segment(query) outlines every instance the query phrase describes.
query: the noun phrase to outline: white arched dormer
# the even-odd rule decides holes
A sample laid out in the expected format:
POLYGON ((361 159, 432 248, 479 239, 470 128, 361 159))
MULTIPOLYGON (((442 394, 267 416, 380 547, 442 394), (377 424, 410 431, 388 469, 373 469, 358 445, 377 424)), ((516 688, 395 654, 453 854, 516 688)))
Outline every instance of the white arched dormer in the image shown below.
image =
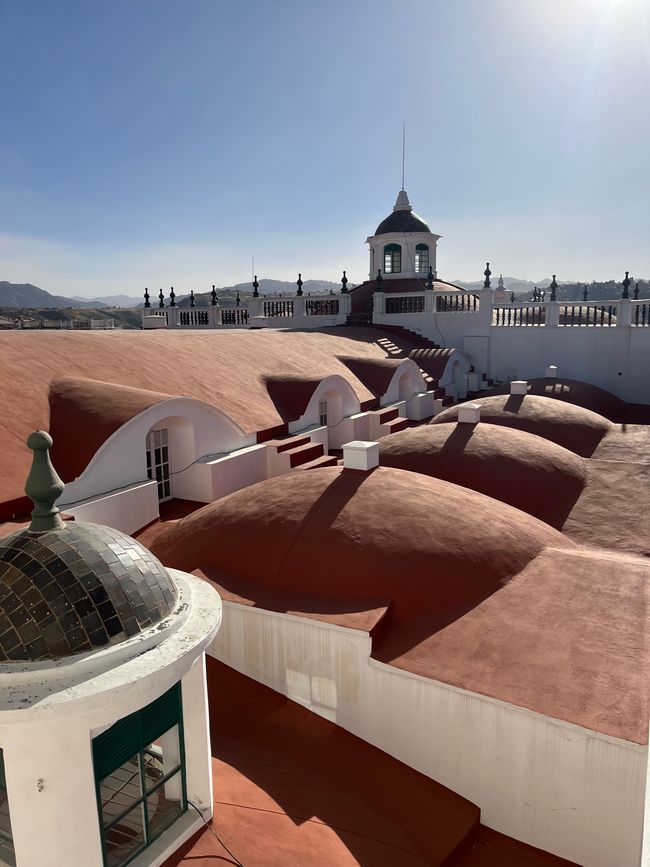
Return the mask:
POLYGON ((296 433, 313 426, 323 426, 329 429, 338 427, 344 418, 354 415, 360 411, 360 402, 354 390, 348 381, 342 375, 334 374, 325 378, 317 385, 302 415, 288 425, 289 433, 296 433))
POLYGON ((453 350, 449 356, 446 365, 442 374, 438 379, 438 383, 439 387, 444 388, 447 395, 452 397, 456 400, 461 400, 465 399, 468 389, 468 376, 471 366, 468 356, 463 352, 459 350, 453 350))
MULTIPOLYGON (((255 445, 255 436, 246 434, 232 418, 212 405, 196 399, 178 397, 160 401, 127 421, 104 442, 79 476, 67 484, 59 505, 73 514, 79 513, 78 519, 109 522, 107 516, 117 512, 110 525, 133 532, 158 517, 158 501, 169 497, 159 495, 154 469, 148 467, 147 446, 157 432, 165 431, 170 487, 169 496, 208 503, 212 498, 208 484, 203 486, 197 479, 197 464, 204 458, 232 452, 255 445)), ((156 438, 156 446, 162 448, 161 441, 156 438)))
POLYGON ((426 392, 427 386, 420 369, 413 360, 407 358, 402 361, 395 371, 384 394, 380 398, 380 406, 385 406, 403 401, 407 403, 414 395, 426 392))
POLYGON ((399 193, 392 213, 380 223, 373 235, 368 237, 370 260, 369 276, 371 280, 375 278, 379 269, 384 277, 394 278, 418 278, 424 281, 431 267, 435 279, 437 275, 436 263, 437 241, 442 236, 432 233, 425 221, 413 212, 406 191, 402 189, 399 193))

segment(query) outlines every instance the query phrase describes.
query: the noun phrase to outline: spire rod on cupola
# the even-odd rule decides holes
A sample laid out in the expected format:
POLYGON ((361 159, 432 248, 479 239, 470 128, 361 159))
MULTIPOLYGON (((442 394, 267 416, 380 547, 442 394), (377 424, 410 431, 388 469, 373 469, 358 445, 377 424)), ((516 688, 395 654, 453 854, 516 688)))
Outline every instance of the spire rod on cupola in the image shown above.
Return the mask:
POLYGON ((29 528, 29 532, 40 533, 62 529, 64 525, 55 503, 64 491, 64 484, 56 472, 50 460, 49 450, 53 444, 51 436, 45 431, 37 430, 28 436, 27 445, 33 452, 32 466, 25 485, 25 492, 35 505, 31 514, 32 520, 29 528))
POLYGON ((403 121, 403 140, 402 145, 403 143, 402 152, 402 179, 401 190, 404 191, 405 187, 405 121, 403 121))

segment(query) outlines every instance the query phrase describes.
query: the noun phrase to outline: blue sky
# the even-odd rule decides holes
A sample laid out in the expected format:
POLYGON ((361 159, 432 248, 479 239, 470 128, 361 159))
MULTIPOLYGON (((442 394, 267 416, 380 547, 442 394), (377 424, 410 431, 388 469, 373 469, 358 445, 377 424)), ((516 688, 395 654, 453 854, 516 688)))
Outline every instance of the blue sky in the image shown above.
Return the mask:
POLYGON ((478 279, 488 258, 496 272, 537 280, 556 272, 561 279, 611 279, 627 268, 637 277, 650 276, 650 4, 645 0, 278 0, 109 0, 0 0, 0 280, 34 283, 59 294, 141 293, 143 287, 174 286, 181 291, 248 280, 254 255, 258 275, 282 279, 337 278, 344 267, 353 281, 365 279, 368 266, 365 239, 392 207, 400 186, 402 120, 407 126, 406 186, 415 209, 440 234, 438 272, 448 279, 478 279))

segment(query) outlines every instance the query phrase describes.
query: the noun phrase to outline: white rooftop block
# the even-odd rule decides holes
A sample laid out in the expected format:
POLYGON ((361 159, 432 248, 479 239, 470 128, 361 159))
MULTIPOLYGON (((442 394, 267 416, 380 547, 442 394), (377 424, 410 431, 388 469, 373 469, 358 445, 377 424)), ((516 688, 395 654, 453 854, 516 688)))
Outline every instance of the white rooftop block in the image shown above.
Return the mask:
POLYGON ((511 381, 510 394, 523 395, 527 394, 528 385, 528 381, 511 381))
POLYGON ((474 403, 469 403, 458 406, 458 421, 464 423, 478 423, 480 420, 480 404, 474 403))
POLYGON ((547 378, 550 377, 554 378, 557 377, 557 366, 555 365, 550 365, 546 367, 546 371, 545 375, 547 378))
POLYGON ((378 442, 372 441, 352 441, 343 445, 343 462, 345 468, 366 471, 370 470, 379 465, 379 446, 378 442))

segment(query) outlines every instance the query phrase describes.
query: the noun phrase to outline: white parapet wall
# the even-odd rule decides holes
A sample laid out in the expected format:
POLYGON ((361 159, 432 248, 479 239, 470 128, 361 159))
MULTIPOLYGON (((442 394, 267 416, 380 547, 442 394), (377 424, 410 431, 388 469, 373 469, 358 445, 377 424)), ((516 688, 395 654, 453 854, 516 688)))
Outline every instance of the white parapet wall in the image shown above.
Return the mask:
POLYGON ((314 711, 479 805, 484 825, 588 867, 639 867, 642 842, 648 748, 622 741, 506 703, 385 665, 370 658, 371 640, 367 632, 224 601, 223 626, 208 652, 217 659, 314 711))
POLYGON ((155 520, 159 515, 159 507, 156 481, 148 480, 141 483, 132 485, 115 492, 63 507, 63 511, 74 516, 75 520, 106 525, 130 535, 155 520))

